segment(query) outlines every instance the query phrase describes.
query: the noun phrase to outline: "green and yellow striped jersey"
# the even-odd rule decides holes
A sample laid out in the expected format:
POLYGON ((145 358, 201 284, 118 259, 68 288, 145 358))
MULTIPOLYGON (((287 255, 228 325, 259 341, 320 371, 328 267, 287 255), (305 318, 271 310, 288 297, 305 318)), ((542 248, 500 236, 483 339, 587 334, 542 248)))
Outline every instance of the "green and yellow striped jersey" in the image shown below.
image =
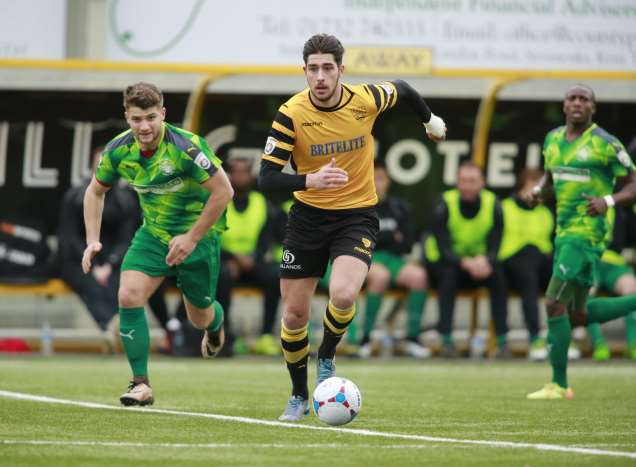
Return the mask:
POLYGON ((613 192, 616 178, 628 175, 634 168, 632 161, 619 140, 595 124, 593 124, 571 143, 566 140, 566 127, 562 126, 551 131, 546 137, 543 150, 546 171, 550 171, 553 179, 556 198, 556 238, 574 238, 585 241, 594 248, 605 249, 605 239, 609 226, 605 215, 593 217, 586 214, 587 201, 582 194, 597 197, 602 197, 613 192))
MULTIPOLYGON (((211 193, 200 185, 214 175, 221 163, 209 147, 203 138, 169 124, 163 123, 162 136, 156 152, 149 156, 143 155, 138 142, 130 130, 121 133, 108 143, 103 153, 95 174, 96 180, 106 186, 111 186, 121 177, 132 186, 138 194, 143 214, 143 225, 153 235, 166 244, 175 236, 187 232, 199 218, 211 193)), ((209 232, 226 230, 226 218, 224 212, 209 232)))

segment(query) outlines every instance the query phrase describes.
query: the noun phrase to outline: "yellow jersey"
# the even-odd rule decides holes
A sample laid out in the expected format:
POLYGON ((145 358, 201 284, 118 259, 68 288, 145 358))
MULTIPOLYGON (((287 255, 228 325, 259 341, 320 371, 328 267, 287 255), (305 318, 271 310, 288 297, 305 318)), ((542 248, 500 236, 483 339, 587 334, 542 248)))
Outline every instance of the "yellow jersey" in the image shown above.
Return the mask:
POLYGON ((370 207, 378 203, 373 176, 374 140, 371 132, 376 119, 384 111, 394 106, 397 100, 397 90, 391 82, 384 82, 380 84, 342 85, 342 94, 339 104, 331 108, 320 108, 311 101, 309 88, 298 93, 281 105, 272 125, 262 158, 284 167, 288 161, 299 176, 315 172, 335 158, 337 166, 347 172, 349 180, 344 186, 332 189, 310 189, 294 192, 294 197, 301 202, 320 209, 337 210, 370 207))

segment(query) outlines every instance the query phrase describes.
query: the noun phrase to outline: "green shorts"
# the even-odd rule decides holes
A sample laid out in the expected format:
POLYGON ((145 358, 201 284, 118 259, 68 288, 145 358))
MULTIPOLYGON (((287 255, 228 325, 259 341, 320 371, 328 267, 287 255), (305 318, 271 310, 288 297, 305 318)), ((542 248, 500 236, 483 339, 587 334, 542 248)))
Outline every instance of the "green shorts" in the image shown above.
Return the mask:
POLYGON ((150 276, 177 276, 177 285, 189 302, 200 308, 206 308, 212 305, 215 297, 220 265, 220 250, 218 234, 203 238, 184 262, 177 266, 169 266, 165 263, 168 252, 168 246, 152 235, 141 226, 137 231, 125 256, 121 266, 121 271, 133 270, 142 272, 150 276))
POLYGON ((396 285, 396 280, 400 272, 404 267, 406 265, 406 261, 399 255, 383 250, 378 251, 374 251, 373 254, 372 263, 378 263, 386 267, 390 274, 391 285, 394 286, 396 285))
POLYGON ((593 286, 600 257, 602 252, 581 241, 570 239, 556 239, 552 275, 546 294, 548 298, 554 299, 562 303, 571 304, 574 310, 582 309, 590 289, 593 286))
POLYGON ((619 265, 600 261, 596 273, 596 287, 601 291, 614 294, 617 281, 624 275, 632 275, 632 270, 625 264, 619 265))

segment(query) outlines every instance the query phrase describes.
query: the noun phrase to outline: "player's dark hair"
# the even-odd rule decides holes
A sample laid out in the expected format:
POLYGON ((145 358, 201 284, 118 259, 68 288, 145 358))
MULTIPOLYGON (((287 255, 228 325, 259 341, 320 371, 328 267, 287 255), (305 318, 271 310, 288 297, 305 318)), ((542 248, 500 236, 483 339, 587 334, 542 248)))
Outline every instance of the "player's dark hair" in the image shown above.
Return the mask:
POLYGON ((312 54, 332 54, 337 65, 341 66, 344 53, 344 48, 339 40, 335 36, 326 34, 317 34, 309 38, 305 43, 303 49, 303 58, 305 65, 307 62, 308 56, 312 54))
POLYGON ((123 95, 123 103, 125 110, 132 106, 138 107, 144 110, 154 106, 163 107, 163 95, 161 90, 153 84, 145 82, 138 82, 126 88, 123 95))
POLYGON ((378 158, 374 160, 374 168, 378 168, 382 169, 387 170, 386 161, 383 159, 378 158))
POLYGON ((566 97, 567 99, 567 97, 573 89, 578 88, 582 88, 588 91, 590 95, 591 101, 594 103, 596 103, 595 93, 593 89, 589 86, 585 84, 581 83, 578 83, 573 86, 570 87, 566 92, 565 98, 566 97))

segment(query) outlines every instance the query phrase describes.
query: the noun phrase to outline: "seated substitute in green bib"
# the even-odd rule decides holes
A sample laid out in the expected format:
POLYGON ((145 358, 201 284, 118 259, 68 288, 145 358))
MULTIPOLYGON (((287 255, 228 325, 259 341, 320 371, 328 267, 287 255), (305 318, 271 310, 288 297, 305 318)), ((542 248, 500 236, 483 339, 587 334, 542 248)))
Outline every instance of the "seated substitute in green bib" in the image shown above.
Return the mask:
POLYGON ((508 295, 501 265, 497 258, 501 242, 503 227, 503 217, 500 204, 494 193, 484 188, 485 182, 481 168, 473 162, 467 161, 460 165, 457 178, 457 188, 445 192, 435 207, 433 215, 432 230, 433 234, 426 239, 425 248, 426 261, 434 286, 437 285, 440 316, 437 328, 443 339, 441 356, 452 357, 457 355, 452 336, 452 325, 456 295, 461 288, 487 287, 490 293, 491 314, 497 337, 497 356, 504 357, 509 352, 506 344, 507 326, 507 303, 508 295))
POLYGON ((389 287, 394 286, 406 288, 408 292, 406 300, 407 317, 406 324, 406 338, 404 349, 407 355, 416 358, 429 358, 432 352, 419 342, 422 318, 426 301, 427 276, 424 268, 419 264, 409 262, 403 257, 411 251, 417 235, 410 206, 403 200, 396 196, 388 196, 391 181, 384 163, 376 159, 374 169, 374 178, 378 202, 376 209, 379 219, 379 228, 376 247, 367 277, 366 294, 366 303, 362 338, 358 352, 360 357, 367 358, 371 355, 371 333, 375 326, 377 316, 382 304, 384 294, 389 287))
POLYGON ((523 314, 529 336, 529 344, 528 359, 535 361, 545 360, 547 356, 545 341, 540 337, 539 310, 539 299, 549 280, 551 269, 552 237, 554 229, 554 217, 550 209, 543 205, 531 206, 526 201, 527 196, 543 175, 542 171, 535 169, 524 169, 518 177, 516 194, 503 200, 502 205, 504 224, 503 235, 498 257, 502 264, 508 287, 520 294, 523 314))
POLYGON ((224 344, 223 309, 214 299, 219 268, 219 234, 226 230, 225 209, 234 192, 219 160, 213 153, 203 138, 164 122, 166 113, 162 92, 153 84, 141 82, 127 87, 124 93, 125 116, 130 129, 118 135, 108 143, 102 155, 95 174, 86 191, 84 199, 84 217, 87 245, 82 260, 84 273, 90 272, 94 256, 101 250, 100 231, 105 194, 120 177, 128 182, 138 194, 143 215, 143 223, 136 233, 122 263, 119 293, 120 335, 133 375, 128 391, 119 398, 122 405, 146 405, 155 402, 148 375, 149 331, 143 306, 166 276, 176 276, 178 286, 182 292, 188 317, 194 326, 205 331, 202 343, 202 355, 207 358, 215 356, 224 344))

